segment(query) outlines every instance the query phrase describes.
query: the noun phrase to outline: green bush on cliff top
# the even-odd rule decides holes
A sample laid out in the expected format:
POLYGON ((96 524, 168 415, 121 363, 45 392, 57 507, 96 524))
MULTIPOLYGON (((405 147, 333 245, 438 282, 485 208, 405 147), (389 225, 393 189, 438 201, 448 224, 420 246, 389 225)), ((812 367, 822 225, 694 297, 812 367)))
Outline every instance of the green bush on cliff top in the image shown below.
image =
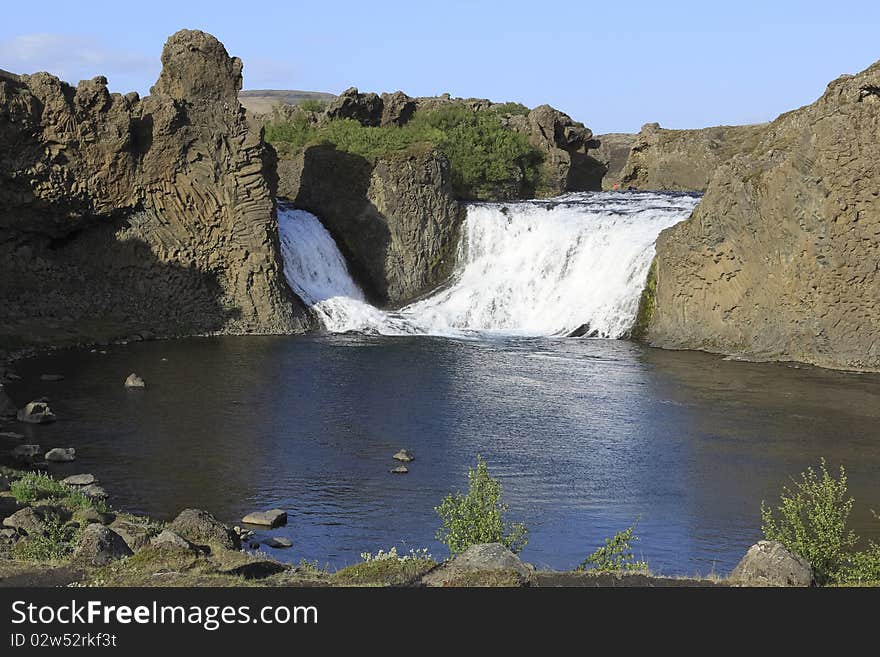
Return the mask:
MULTIPOLYGON (((339 150, 358 155, 372 161, 385 156, 426 147, 437 148, 449 158, 453 190, 460 199, 485 199, 520 193, 532 194, 540 183, 540 166, 544 157, 524 135, 504 127, 501 121, 502 112, 493 110, 477 112, 463 105, 452 104, 430 111, 418 112, 403 126, 366 127, 350 119, 331 120, 319 125, 312 123, 305 112, 294 112, 289 119, 270 121, 265 128, 265 139, 275 145, 282 157, 291 156, 312 144, 332 144, 339 150)), ((524 107, 511 106, 506 113, 520 113, 524 107)))

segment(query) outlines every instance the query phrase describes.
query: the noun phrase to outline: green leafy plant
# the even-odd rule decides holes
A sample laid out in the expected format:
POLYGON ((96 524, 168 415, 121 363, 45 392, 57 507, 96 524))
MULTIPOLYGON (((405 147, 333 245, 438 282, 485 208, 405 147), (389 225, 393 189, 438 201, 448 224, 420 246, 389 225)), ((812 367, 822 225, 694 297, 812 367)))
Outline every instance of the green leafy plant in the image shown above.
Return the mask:
POLYGON ((457 492, 447 495, 435 509, 443 523, 437 532, 437 539, 446 544, 452 554, 457 554, 476 544, 498 542, 515 552, 519 551, 527 544, 527 528, 521 523, 514 523, 504 520, 509 508, 502 501, 502 487, 500 482, 490 476, 486 462, 478 455, 476 468, 468 470, 468 494, 457 492))
POLYGON ((785 486, 780 497, 780 504, 775 510, 761 503, 762 530, 766 539, 780 542, 790 550, 806 559, 813 568, 818 584, 840 581, 846 577, 845 571, 858 537, 848 527, 848 519, 855 501, 848 496, 846 472, 841 465, 837 479, 827 470, 826 461, 822 459, 818 473, 811 466, 801 473, 799 480, 793 480, 791 488, 785 486))
POLYGON ((17 501, 27 504, 42 500, 50 501, 64 506, 72 510, 87 509, 91 508, 103 513, 107 511, 107 506, 104 501, 91 498, 75 488, 67 485, 43 473, 26 473, 10 484, 10 491, 17 501))
POLYGON ((647 562, 635 560, 632 543, 641 539, 634 534, 637 522, 621 532, 617 532, 613 537, 604 539, 604 545, 585 558, 577 570, 607 573, 620 572, 648 572, 647 562))
POLYGON ((16 542, 11 550, 15 557, 21 560, 37 562, 58 561, 65 559, 72 553, 80 538, 82 530, 76 523, 63 523, 58 517, 50 516, 44 519, 45 534, 34 533, 16 542))

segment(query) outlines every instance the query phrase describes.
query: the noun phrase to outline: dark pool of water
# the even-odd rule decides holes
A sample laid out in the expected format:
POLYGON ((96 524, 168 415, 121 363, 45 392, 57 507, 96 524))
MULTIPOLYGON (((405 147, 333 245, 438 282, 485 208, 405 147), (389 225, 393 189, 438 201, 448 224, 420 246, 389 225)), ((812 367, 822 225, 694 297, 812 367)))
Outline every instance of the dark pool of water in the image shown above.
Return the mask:
POLYGON ((447 554, 434 538, 438 520, 433 509, 448 491, 465 486, 467 469, 481 453, 503 485, 511 516, 528 524, 531 537, 522 557, 542 567, 571 568, 607 536, 639 519, 637 552, 658 572, 677 574, 727 572, 760 534, 760 502, 774 499, 787 479, 821 458, 846 466, 856 503, 854 526, 863 535, 880 539, 880 524, 871 518, 870 508, 880 509, 880 376, 848 374, 782 365, 729 362, 705 354, 653 350, 617 341, 505 339, 468 342, 423 337, 387 338, 337 336, 214 338, 110 346, 105 355, 84 350, 60 352, 16 364, 23 380, 7 387, 18 403, 47 394, 60 420, 52 426, 11 426, 45 447, 76 446, 78 458, 74 464, 52 466, 58 475, 92 471, 111 493, 114 506, 169 519, 184 507, 203 507, 231 524, 253 509, 277 507, 289 510, 289 525, 270 534, 290 537, 295 547, 271 553, 286 560, 313 559, 336 566, 357 561, 361 551, 426 546, 437 557, 447 554), (392 453, 405 446, 417 456, 408 475, 390 475, 392 453), (146 379, 147 390, 126 390, 121 383, 131 371, 146 379), (62 382, 39 382, 42 373, 63 373, 62 382))

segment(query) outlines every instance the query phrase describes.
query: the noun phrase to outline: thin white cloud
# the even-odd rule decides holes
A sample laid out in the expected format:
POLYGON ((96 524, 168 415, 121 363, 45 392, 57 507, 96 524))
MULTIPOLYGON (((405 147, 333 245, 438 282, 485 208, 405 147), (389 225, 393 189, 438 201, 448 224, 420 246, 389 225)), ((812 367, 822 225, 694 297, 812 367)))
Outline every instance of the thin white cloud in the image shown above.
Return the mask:
POLYGON ((143 90, 155 80, 161 67, 158 55, 149 56, 136 52, 120 50, 109 46, 98 38, 81 35, 42 33, 33 33, 14 37, 0 42, 0 67, 14 73, 33 73, 39 71, 47 71, 75 85, 79 80, 104 75, 109 79, 111 88, 126 91, 130 89, 143 90))

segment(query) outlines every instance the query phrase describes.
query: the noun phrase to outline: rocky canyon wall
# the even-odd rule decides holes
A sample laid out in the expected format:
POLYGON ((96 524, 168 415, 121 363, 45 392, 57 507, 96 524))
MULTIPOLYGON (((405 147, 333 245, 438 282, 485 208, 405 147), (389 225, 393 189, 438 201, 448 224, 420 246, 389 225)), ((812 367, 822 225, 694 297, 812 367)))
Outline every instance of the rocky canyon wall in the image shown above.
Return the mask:
POLYGON ((148 97, 109 93, 106 79, 99 77, 71 86, 47 73, 0 77, 0 307, 0 349, 40 343, 58 344, 110 339, 135 333, 184 334, 207 332, 273 333, 301 330, 310 323, 305 311, 284 282, 280 261, 274 200, 276 180, 274 151, 263 142, 260 126, 250 125, 236 97, 241 85, 242 61, 229 56, 221 43, 204 32, 183 30, 169 38, 162 52, 162 73, 148 97))
POLYGON ((844 76, 831 83, 822 97, 809 106, 784 114, 763 129, 755 146, 721 166, 712 177, 702 201, 690 219, 663 232, 658 240, 653 293, 643 300, 643 318, 647 316, 645 338, 660 347, 700 349, 760 359, 795 360, 827 367, 861 370, 880 370, 880 66, 879 62, 856 76, 844 76))

